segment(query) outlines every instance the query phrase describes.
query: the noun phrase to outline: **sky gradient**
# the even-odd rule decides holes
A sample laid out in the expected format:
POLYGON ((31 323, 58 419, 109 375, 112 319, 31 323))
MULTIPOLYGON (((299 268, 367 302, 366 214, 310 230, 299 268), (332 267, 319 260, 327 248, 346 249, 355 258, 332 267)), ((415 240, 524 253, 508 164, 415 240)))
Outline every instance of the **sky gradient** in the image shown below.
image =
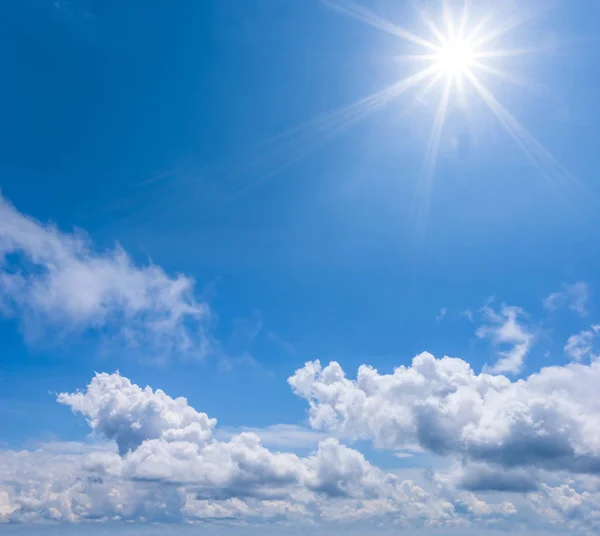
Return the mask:
POLYGON ((598 139, 600 135, 598 6, 592 2, 455 2, 371 0, 269 0, 183 1, 9 0, 0 5, 0 358, 0 530, 10 535, 87 533, 182 534, 248 535, 287 532, 413 534, 592 534, 600 529, 600 411, 595 390, 600 380, 599 241, 598 139))

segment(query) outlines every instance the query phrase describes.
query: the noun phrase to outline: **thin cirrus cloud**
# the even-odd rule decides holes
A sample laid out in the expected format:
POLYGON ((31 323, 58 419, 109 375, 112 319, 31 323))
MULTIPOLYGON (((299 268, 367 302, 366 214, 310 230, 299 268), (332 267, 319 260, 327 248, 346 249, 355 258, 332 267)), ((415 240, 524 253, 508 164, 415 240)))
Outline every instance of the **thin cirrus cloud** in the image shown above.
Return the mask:
POLYGON ((171 276, 155 264, 137 265, 118 243, 113 249, 99 251, 84 232, 64 233, 52 224, 44 224, 21 213, 5 199, 0 197, 0 313, 18 318, 28 340, 35 340, 50 331, 65 333, 89 330, 104 330, 116 333, 127 346, 148 348, 158 358, 168 357, 175 352, 184 352, 202 357, 210 352, 210 338, 205 330, 211 311, 207 304, 197 300, 194 295, 194 280, 182 274, 171 276))

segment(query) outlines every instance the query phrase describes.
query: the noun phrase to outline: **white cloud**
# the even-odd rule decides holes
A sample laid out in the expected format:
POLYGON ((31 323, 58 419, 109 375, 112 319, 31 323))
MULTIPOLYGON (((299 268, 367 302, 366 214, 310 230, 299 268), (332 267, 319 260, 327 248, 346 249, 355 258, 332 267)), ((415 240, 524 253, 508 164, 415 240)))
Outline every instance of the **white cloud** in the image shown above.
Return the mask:
POLYGON ((260 437, 261 441, 265 446, 277 448, 294 449, 298 449, 315 448, 319 441, 328 438, 327 434, 316 431, 310 428, 298 425, 284 424, 276 424, 261 428, 252 427, 230 428, 221 428, 216 431, 216 437, 220 439, 228 439, 242 432, 246 432, 253 433, 260 437))
POLYGON ((589 534, 597 534, 600 530, 600 488, 597 480, 590 486, 574 480, 570 480, 566 483, 552 486, 547 484, 542 484, 538 492, 529 495, 529 501, 535 513, 540 517, 547 520, 549 524, 559 527, 567 525, 574 531, 585 531, 589 534))
MULTIPOLYGON (((14 523, 128 521, 155 523, 282 523, 310 529, 328 523, 351 527, 368 520, 372 525, 418 530, 438 528, 485 531, 524 524, 530 527, 563 527, 575 533, 598 528, 599 477, 585 475, 563 478, 565 468, 596 470, 594 456, 598 450, 598 410, 592 396, 600 374, 596 366, 575 364, 545 370, 525 380, 511 382, 502 376, 475 375, 461 359, 437 360, 426 354, 416 357, 412 367, 397 369, 393 375, 379 375, 372 369, 362 366, 357 382, 346 380, 338 364, 322 369, 313 363, 298 371, 292 382, 296 390, 311 391, 311 419, 338 419, 326 429, 350 433, 340 417, 345 414, 364 438, 381 437, 380 445, 409 452, 432 447, 424 438, 434 438, 434 445, 462 445, 461 449, 443 451, 459 461, 458 469, 423 479, 423 484, 377 469, 359 452, 333 439, 321 439, 311 454, 303 456, 267 449, 256 434, 244 432, 223 440, 217 439, 215 420, 191 407, 184 398, 173 399, 160 390, 141 388, 118 374, 97 374, 83 392, 60 394, 58 400, 86 417, 95 435, 107 441, 101 444, 45 443, 32 452, 0 451, 0 521, 14 523), (543 479, 559 465, 562 484, 543 479), (414 416, 405 420, 398 408, 403 405, 414 416), (396 427, 412 419, 414 424, 397 431, 396 427), (570 454, 563 451, 566 443, 574 447, 570 454), (324 398, 334 403, 326 411, 324 398), (489 495, 489 489, 501 492, 498 496, 489 495), (558 442, 558 452, 548 449, 558 442), (505 492, 521 492, 508 498, 505 492)), ((302 433, 301 429, 281 428, 284 433, 302 433)))
POLYGON ((600 325, 592 325, 589 330, 583 330, 577 334, 570 336, 564 348, 565 353, 572 359, 579 361, 586 359, 595 360, 597 356, 594 350, 594 342, 600 330, 600 325))
POLYGON ((590 289, 586 282, 577 282, 571 285, 563 285, 563 290, 552 293, 543 300, 544 307, 549 310, 555 310, 566 307, 583 317, 588 315, 587 305, 590 297, 590 289))
POLYGON ((522 370, 524 361, 534 342, 534 338, 523 323, 519 323, 519 319, 525 317, 524 311, 517 307, 503 305, 497 312, 488 305, 481 310, 486 323, 478 328, 476 335, 481 338, 489 337, 496 346, 509 348, 499 350, 499 359, 490 370, 491 372, 516 374, 522 370))
POLYGON ((193 409, 184 398, 173 399, 160 390, 143 389, 118 374, 97 374, 84 392, 58 395, 58 401, 87 417, 88 422, 94 433, 116 442, 120 456, 103 456, 96 460, 98 470, 105 474, 119 475, 127 479, 141 481, 193 485, 204 498, 253 497, 280 499, 299 489, 335 497, 372 497, 387 496, 394 493, 395 485, 387 476, 367 462, 361 454, 340 444, 335 438, 319 441, 316 451, 303 459, 294 454, 270 451, 262 443, 258 435, 246 432, 233 436, 229 441, 218 441, 213 434, 215 420, 193 409))
POLYGON ((552 472, 562 470, 578 473, 600 473, 600 401, 595 394, 600 380, 600 361, 589 365, 573 364, 563 367, 548 367, 525 379, 512 382, 505 376, 475 373, 464 360, 452 358, 437 359, 425 352, 414 359, 411 367, 398 367, 392 374, 381 374, 367 365, 360 366, 356 380, 348 379, 339 364, 334 362, 323 368, 318 361, 308 363, 288 380, 294 392, 309 402, 309 422, 315 429, 333 433, 345 438, 372 441, 376 447, 398 451, 408 444, 416 443, 435 454, 493 465, 500 469, 535 468, 552 472))
POLYGON ((114 249, 98 251, 83 232, 64 233, 51 224, 43 224, 21 213, 0 196, 0 312, 20 318, 27 337, 35 338, 46 330, 69 332, 75 330, 100 329, 117 331, 128 345, 146 348, 164 358, 177 351, 203 356, 209 351, 210 344, 204 328, 210 313, 207 305, 196 300, 194 296, 194 281, 183 275, 170 276, 158 266, 151 264, 138 266, 118 244, 114 249))
POLYGON ((436 321, 439 322, 441 322, 445 317, 447 313, 447 308, 442 308, 439 313, 436 317, 436 321))
POLYGON ((404 481, 373 466, 358 452, 331 438, 320 441, 313 452, 305 457, 267 449, 255 433, 241 433, 226 441, 217 440, 213 433, 217 422, 192 408, 184 398, 173 399, 160 390, 141 388, 118 374, 97 374, 83 392, 59 394, 58 401, 86 417, 94 434, 108 441, 100 446, 55 443, 42 445, 34 452, 0 451, 0 519, 9 522, 126 520, 156 522, 168 521, 185 522, 200 520, 335 519, 344 512, 352 512, 355 519, 392 513, 400 518, 442 522, 453 519, 452 507, 432 496, 410 481, 404 481))

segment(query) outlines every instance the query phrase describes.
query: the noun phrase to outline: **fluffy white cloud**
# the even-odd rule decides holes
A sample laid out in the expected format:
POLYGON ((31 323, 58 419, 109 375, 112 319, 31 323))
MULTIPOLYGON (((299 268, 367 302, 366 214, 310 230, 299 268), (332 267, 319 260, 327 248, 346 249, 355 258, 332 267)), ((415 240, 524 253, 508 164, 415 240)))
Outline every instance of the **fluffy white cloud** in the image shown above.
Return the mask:
POLYGON ((502 376, 476 375, 462 360, 446 358, 439 361, 426 353, 414 359, 412 367, 397 369, 393 375, 383 375, 363 366, 356 381, 347 380, 337 363, 323 369, 316 363, 307 364, 290 381, 298 393, 310 393, 312 424, 320 423, 342 435, 378 439, 380 446, 416 448, 415 441, 426 447, 445 445, 444 453, 458 454, 460 460, 451 472, 437 472, 419 483, 384 472, 370 464, 362 454, 332 438, 320 440, 315 450, 305 457, 267 449, 256 434, 245 432, 220 441, 215 420, 191 407, 184 398, 173 399, 160 390, 140 387, 118 374, 97 374, 83 392, 59 394, 58 401, 86 417, 94 434, 107 442, 88 445, 60 443, 42 445, 35 452, 0 451, 0 521, 21 523, 46 522, 120 521, 192 523, 201 522, 356 522, 367 520, 380 525, 413 528, 506 528, 510 522, 540 527, 550 524, 581 532, 598 527, 596 512, 600 501, 600 477, 580 475, 558 484, 545 478, 556 466, 547 442, 573 446, 573 451, 559 459, 564 469, 594 469, 598 424, 590 415, 596 411, 591 394, 600 373, 595 365, 575 365, 544 370, 526 380, 511 382, 502 376), (489 495, 489 490, 526 492, 513 498, 489 495), (582 413, 583 400, 591 402, 586 413, 582 413), (580 388, 576 395, 569 394, 573 384, 580 388), (582 416, 575 429, 574 415, 582 416), (431 427, 424 436, 421 424, 431 427), (453 430, 460 421, 462 430, 453 430))
POLYGON ((33 451, 0 451, 0 496, 4 497, 4 508, 0 520, 19 523, 50 521, 62 522, 123 520, 176 521, 182 518, 181 512, 185 504, 185 496, 179 489, 134 483, 109 475, 97 475, 92 470, 91 458, 114 455, 104 449, 43 448, 33 451))
POLYGON ((552 293, 544 299, 543 303, 545 308, 551 311, 566 307, 583 317, 588 315, 587 306, 590 296, 590 289, 586 282, 577 282, 571 285, 563 285, 562 290, 552 293))
POLYGON ((58 394, 58 402, 70 406, 73 410, 86 416, 93 431, 116 441, 121 455, 139 447, 145 440, 163 438, 169 441, 186 441, 202 444, 211 439, 215 420, 189 406, 185 398, 173 399, 160 389, 154 390, 149 387, 142 389, 118 373, 110 374, 102 373, 95 376, 84 392, 58 394))
POLYGON ((173 399, 160 390, 143 389, 117 374, 97 374, 84 392, 59 394, 58 401, 87 417, 90 426, 95 433, 116 442, 119 454, 96 456, 90 461, 102 474, 115 475, 131 480, 195 486, 199 496, 206 498, 256 497, 272 499, 288 497, 299 490, 317 493, 332 497, 349 497, 362 498, 390 496, 396 492, 396 481, 367 462, 362 454, 343 445, 333 438, 321 440, 315 453, 303 458, 292 453, 274 452, 263 446, 258 435, 246 432, 233 436, 229 441, 221 441, 215 438, 213 431, 216 421, 192 408, 184 398, 173 399))
POLYGON ((476 333, 479 338, 489 337, 496 346, 509 348, 500 348, 498 360, 490 370, 492 372, 517 374, 523 367, 524 361, 532 346, 534 338, 525 325, 518 321, 526 315, 522 309, 512 306, 502 306, 498 312, 488 305, 481 310, 486 323, 480 326, 476 333))
MULTIPOLYGON (((368 519, 407 526, 453 526, 466 523, 473 514, 473 520, 488 519, 491 513, 499 514, 496 506, 478 499, 480 509, 477 514, 466 512, 463 507, 464 495, 453 502, 425 490, 410 480, 397 480, 388 474, 388 494, 367 497, 361 489, 357 497, 347 496, 345 490, 339 495, 305 489, 295 488, 288 497, 223 494, 219 496, 214 489, 208 494, 204 488, 193 485, 166 483, 161 480, 136 480, 99 470, 98 460, 118 456, 115 452, 104 448, 54 448, 41 445, 39 450, 32 452, 0 451, 0 521, 15 523, 108 521, 121 521, 182 523, 214 521, 233 522, 253 522, 291 521, 312 524, 317 521, 352 522, 368 519)), ((340 457, 331 443, 324 449, 329 451, 314 454, 328 464, 339 463, 340 457)), ((341 467, 329 467, 325 470, 335 475, 348 475, 348 461, 342 459, 341 467)), ((331 483, 331 474, 321 475, 321 481, 331 483)), ((343 476, 340 483, 348 482, 347 476, 343 476)))
POLYGON ((425 353, 415 357, 411 367, 399 367, 391 374, 381 374, 367 365, 360 366, 356 380, 348 379, 339 364, 334 361, 324 368, 317 362, 308 363, 290 378, 289 382, 296 394, 309 401, 309 422, 314 428, 332 432, 346 438, 372 440, 376 446, 396 450, 414 442, 439 455, 447 455, 474 462, 483 462, 503 469, 536 468, 551 471, 567 470, 577 473, 600 473, 600 402, 595 393, 600 380, 600 363, 595 362, 590 365, 572 364, 564 367, 548 367, 525 379, 512 382, 505 376, 475 373, 465 361, 454 358, 435 359, 432 355, 425 353))
POLYGON ((315 448, 319 441, 328 438, 327 434, 317 431, 305 426, 285 424, 276 424, 261 428, 252 427, 230 428, 221 428, 215 431, 218 439, 228 439, 242 432, 249 432, 254 433, 259 436, 263 444, 269 447, 292 449, 298 449, 315 448))
POLYGON ((594 360, 598 357, 594 349, 594 343, 600 329, 600 325, 592 325, 589 330, 583 330, 577 334, 570 336, 564 348, 565 353, 572 359, 579 361, 586 359, 594 360))
POLYGON ((162 358, 176 350, 205 355, 209 349, 209 339, 206 335, 204 326, 209 316, 209 306, 194 299, 194 281, 183 275, 170 276, 153 264, 138 266, 120 246, 104 251, 97 251, 83 232, 63 233, 53 225, 41 223, 21 213, 0 196, 0 312, 19 317, 28 336, 33 339, 47 328, 63 332, 86 329, 112 329, 118 331, 128 345, 149 347, 162 358))
POLYGON ((67 521, 102 520, 187 521, 212 519, 335 518, 350 510, 356 518, 388 514, 423 522, 442 523, 454 517, 453 507, 426 492, 411 481, 403 481, 371 465, 362 454, 331 438, 320 441, 315 451, 303 458, 292 453, 272 451, 263 446, 255 433, 241 433, 226 441, 217 440, 213 432, 217 421, 193 409, 184 398, 173 399, 160 390, 141 388, 118 374, 97 374, 83 392, 59 394, 58 401, 86 417, 93 432, 109 442, 100 447, 83 447, 77 444, 46 445, 34 452, 0 451, 0 520, 26 522, 46 520, 67 521))
POLYGON ((559 485, 553 485, 542 484, 538 492, 529 495, 528 499, 534 512, 541 518, 545 519, 551 524, 558 527, 568 526, 573 532, 585 531, 589 534, 597 534, 600 530, 600 491, 599 482, 596 478, 592 483, 571 480, 559 485))

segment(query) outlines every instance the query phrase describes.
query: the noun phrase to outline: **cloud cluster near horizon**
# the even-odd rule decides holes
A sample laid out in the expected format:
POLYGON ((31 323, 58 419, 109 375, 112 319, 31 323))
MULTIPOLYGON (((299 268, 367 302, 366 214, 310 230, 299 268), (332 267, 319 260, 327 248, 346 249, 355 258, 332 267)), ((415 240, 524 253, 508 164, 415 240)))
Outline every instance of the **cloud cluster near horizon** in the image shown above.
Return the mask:
POLYGON ((10 522, 129 520, 190 523, 210 520, 258 522, 371 520, 414 527, 498 526, 525 520, 532 526, 554 525, 576 531, 600 529, 594 513, 600 504, 600 448, 598 410, 591 396, 600 375, 600 362, 547 368, 527 378, 513 382, 503 376, 474 373, 466 362, 455 358, 436 359, 428 354, 420 354, 410 367, 399 367, 392 375, 382 375, 364 364, 355 380, 349 380, 336 362, 323 368, 318 362, 307 363, 288 380, 296 394, 308 400, 310 425, 322 434, 314 450, 305 456, 267 448, 255 432, 241 432, 220 440, 216 420, 190 406, 185 398, 172 398, 159 389, 142 388, 119 374, 97 374, 83 391, 58 394, 57 401, 85 417, 98 443, 41 445, 36 451, 0 451, 0 519, 10 522), (394 452, 417 447, 435 454, 444 463, 421 484, 375 467, 350 445, 357 439, 371 441, 378 448, 394 452))

